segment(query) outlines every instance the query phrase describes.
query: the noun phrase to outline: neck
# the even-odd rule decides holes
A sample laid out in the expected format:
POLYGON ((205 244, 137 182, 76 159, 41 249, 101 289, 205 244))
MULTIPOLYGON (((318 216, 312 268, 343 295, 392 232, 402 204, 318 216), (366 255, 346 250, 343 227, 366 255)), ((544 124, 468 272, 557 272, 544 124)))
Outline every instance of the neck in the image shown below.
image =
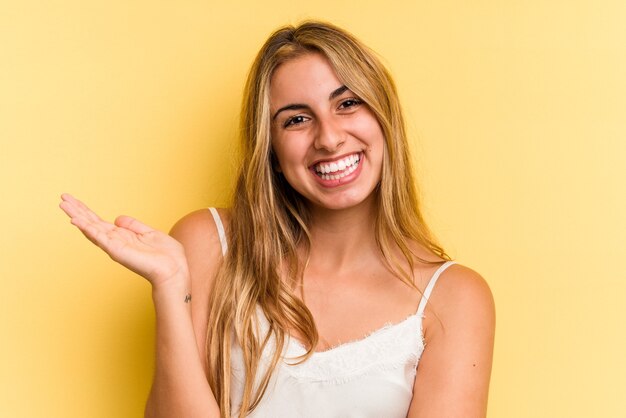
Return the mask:
POLYGON ((367 200, 359 205, 347 209, 337 210, 316 207, 311 209, 311 222, 309 227, 311 236, 311 250, 310 257, 311 265, 315 265, 322 269, 336 271, 343 268, 351 268, 355 262, 367 259, 362 257, 371 257, 379 251, 376 244, 375 230, 376 208, 374 198, 367 200))

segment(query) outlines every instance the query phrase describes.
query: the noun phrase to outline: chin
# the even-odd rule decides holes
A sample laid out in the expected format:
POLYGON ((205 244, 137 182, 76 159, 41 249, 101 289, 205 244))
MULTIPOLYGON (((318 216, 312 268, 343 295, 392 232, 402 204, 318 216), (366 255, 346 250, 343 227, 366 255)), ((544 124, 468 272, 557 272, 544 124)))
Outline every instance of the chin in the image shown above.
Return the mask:
POLYGON ((354 196, 349 196, 335 197, 329 196, 323 199, 308 200, 315 207, 328 210, 334 210, 334 211, 355 209, 361 207, 365 207, 374 203, 375 199, 375 191, 365 196, 360 197, 354 196))

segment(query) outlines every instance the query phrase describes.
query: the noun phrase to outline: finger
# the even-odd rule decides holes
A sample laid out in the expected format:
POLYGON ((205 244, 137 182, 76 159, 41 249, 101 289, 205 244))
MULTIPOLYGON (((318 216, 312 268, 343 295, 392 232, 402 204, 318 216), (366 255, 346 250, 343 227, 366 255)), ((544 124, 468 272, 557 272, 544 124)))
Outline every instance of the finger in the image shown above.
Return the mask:
POLYGON ((103 220, 96 216, 89 216, 86 211, 78 207, 72 201, 63 201, 59 206, 71 219, 71 223, 79 228, 85 234, 85 229, 89 225, 96 230, 100 230, 105 232, 114 229, 114 225, 103 220))
POLYGON ((66 193, 60 195, 62 200, 59 206, 67 215, 71 217, 78 216, 79 214, 78 208, 76 203, 76 199, 72 196, 66 193))
POLYGON ((112 230, 116 229, 115 225, 102 219, 98 217, 94 214, 96 216, 90 216, 83 210, 74 206, 70 206, 69 210, 71 214, 71 223, 77 227, 82 230, 88 227, 94 228, 94 230, 101 231, 105 233, 112 230))
POLYGON ((74 207, 74 205, 69 202, 65 201, 62 201, 59 205, 59 206, 70 218, 76 215, 76 210, 74 207))
POLYGON ((104 249, 104 248, 108 247, 110 239, 109 234, 115 227, 113 224, 108 224, 104 221, 96 222, 91 221, 79 216, 71 218, 71 223, 77 227, 86 238, 96 245, 104 249))
POLYGON ((148 233, 154 231, 154 229, 144 224, 138 220, 129 216, 119 216, 115 221, 115 225, 119 227, 125 228, 138 234, 143 234, 148 233))
POLYGON ((75 208, 76 215, 81 215, 92 221, 99 221, 102 219, 86 205, 83 202, 69 194, 63 194, 62 199, 67 202, 75 208))
POLYGON ((62 210, 71 218, 71 223, 81 230, 82 233, 91 241, 99 245, 106 237, 108 232, 116 228, 115 225, 103 220, 99 217, 85 205, 77 199, 70 195, 65 193, 61 197, 63 201, 59 205, 62 210))
POLYGON ((61 197, 63 201, 60 206, 70 217, 83 217, 91 221, 101 221, 101 218, 90 209, 81 201, 68 194, 63 194, 61 197))

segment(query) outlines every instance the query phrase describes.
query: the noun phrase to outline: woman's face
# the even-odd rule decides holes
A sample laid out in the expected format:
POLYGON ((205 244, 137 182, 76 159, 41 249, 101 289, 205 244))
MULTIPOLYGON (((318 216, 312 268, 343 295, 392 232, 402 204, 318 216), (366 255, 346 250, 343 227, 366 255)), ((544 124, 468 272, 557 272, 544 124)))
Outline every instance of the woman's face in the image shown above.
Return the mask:
POLYGON ((270 89, 270 108, 272 120, 272 146, 278 161, 276 169, 282 172, 289 184, 313 205, 330 209, 342 209, 355 206, 369 198, 380 181, 384 148, 384 136, 378 120, 367 105, 340 81, 326 58, 317 53, 310 53, 281 64, 272 75, 270 89))

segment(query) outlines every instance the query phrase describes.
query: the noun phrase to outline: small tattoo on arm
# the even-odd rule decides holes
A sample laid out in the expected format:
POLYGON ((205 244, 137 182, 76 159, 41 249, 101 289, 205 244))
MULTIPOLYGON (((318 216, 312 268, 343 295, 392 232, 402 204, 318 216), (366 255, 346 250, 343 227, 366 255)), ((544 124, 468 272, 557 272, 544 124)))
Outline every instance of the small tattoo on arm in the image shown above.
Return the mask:
POLYGON ((184 301, 185 303, 189 303, 190 302, 192 297, 191 298, 191 294, 186 294, 184 301))

